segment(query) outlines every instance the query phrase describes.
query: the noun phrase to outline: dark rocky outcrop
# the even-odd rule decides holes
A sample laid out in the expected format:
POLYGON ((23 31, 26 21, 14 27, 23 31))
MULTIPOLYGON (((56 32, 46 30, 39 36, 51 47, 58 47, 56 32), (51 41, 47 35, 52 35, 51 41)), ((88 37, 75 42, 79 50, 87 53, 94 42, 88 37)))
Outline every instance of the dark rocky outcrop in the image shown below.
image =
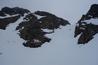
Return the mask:
POLYGON ((93 4, 90 9, 87 13, 86 15, 89 17, 94 18, 98 18, 98 4, 93 4))
POLYGON ((4 12, 0 11, 0 16, 6 16, 4 12))
POLYGON ((68 21, 58 17, 54 15, 47 12, 41 11, 36 11, 35 13, 31 13, 27 15, 24 17, 24 21, 19 24, 16 28, 16 30, 19 30, 19 36, 27 42, 25 42, 22 44, 26 47, 34 48, 40 47, 42 47, 40 46, 47 42, 50 42, 52 40, 44 35, 49 34, 50 34, 54 32, 54 29, 56 29, 60 27, 60 26, 64 26, 69 24, 69 22, 68 21), (53 32, 47 32, 42 29, 53 30, 53 32), (43 16, 40 18, 36 17, 38 16, 43 16))
POLYGON ((25 13, 30 13, 30 11, 29 10, 17 7, 12 8, 8 7, 3 7, 5 8, 2 8, 0 12, 0 16, 5 16, 6 14, 10 15, 14 15, 19 14, 22 16, 24 16, 25 13))
POLYGON ((18 16, 14 16, 5 18, 0 18, 0 29, 1 29, 5 30, 7 26, 11 23, 13 23, 17 21, 20 17, 20 15, 16 15, 18 16))
POLYGON ((41 45, 47 42, 50 42, 51 40, 50 38, 46 37, 46 34, 49 34, 54 33, 54 30, 59 28, 61 26, 65 26, 71 23, 68 22, 68 21, 56 16, 53 14, 43 11, 36 11, 33 13, 32 14, 29 10, 17 7, 12 8, 8 7, 5 7, 1 9, 0 14, 0 18, 1 16, 0 21, 0 29, 5 30, 7 26, 11 23, 12 23, 16 22, 19 18, 24 16, 23 21, 20 23, 19 24, 16 28, 17 31, 18 29, 19 33, 18 33, 20 37, 21 38, 27 42, 25 42, 22 44, 26 47, 34 48, 41 47, 41 45), (53 30, 48 32, 47 32, 42 29, 53 30), (24 17, 25 12, 26 14, 24 17), (9 16, 9 17, 6 16, 10 15, 9 16))
POLYGON ((77 37, 79 34, 80 36, 78 40, 78 44, 83 44, 87 43, 95 37, 93 37, 97 32, 98 34, 98 25, 94 24, 93 25, 93 20, 92 23, 85 22, 87 21, 85 20, 89 20, 98 18, 98 4, 93 4, 90 9, 87 13, 87 14, 82 16, 81 18, 77 23, 75 29, 75 33, 74 37, 77 37))
POLYGON ((62 18, 56 16, 50 13, 42 11, 37 11, 34 13, 40 16, 44 16, 38 20, 40 22, 41 26, 42 27, 40 28, 53 30, 59 28, 61 26, 66 26, 67 24, 71 24, 66 20, 65 20, 62 18))
POLYGON ((5 7, 1 9, 0 14, 1 18, 0 19, 0 29, 1 29, 5 30, 7 26, 11 23, 13 23, 17 21, 20 17, 24 16, 25 13, 30 13, 30 11, 29 10, 17 7, 12 8, 8 7, 5 7), (6 16, 9 15, 9 17, 6 16), (3 17, 3 18, 2 19, 2 17, 3 17))

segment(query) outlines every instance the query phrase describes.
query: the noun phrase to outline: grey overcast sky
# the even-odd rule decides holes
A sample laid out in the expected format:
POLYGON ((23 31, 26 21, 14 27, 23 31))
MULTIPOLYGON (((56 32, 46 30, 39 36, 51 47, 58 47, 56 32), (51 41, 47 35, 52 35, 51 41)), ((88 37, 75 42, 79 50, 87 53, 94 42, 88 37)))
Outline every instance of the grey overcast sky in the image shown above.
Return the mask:
MULTIPOLYGON (((35 48, 26 48, 22 46, 22 44, 23 40, 19 38, 16 31, 14 31, 15 27, 17 23, 11 24, 5 31, 1 30, 0 31, 0 52, 4 53, 1 55, 0 56, 0 65, 98 65, 98 43, 98 35, 96 35, 94 39, 87 44, 85 45, 77 45, 77 37, 76 40, 73 36, 74 30, 75 25, 74 24, 81 18, 82 14, 85 14, 89 9, 92 4, 98 4, 98 0, 0 0, 0 10, 3 7, 7 6, 10 7, 16 7, 16 6, 28 9, 33 12, 38 10, 47 11, 65 19, 69 21, 72 25, 70 26, 62 27, 62 29, 58 29, 51 35, 48 36, 53 40, 49 43, 44 44, 42 47, 34 49, 35 48)), ((17 21, 22 21, 20 20, 19 20, 17 21)))

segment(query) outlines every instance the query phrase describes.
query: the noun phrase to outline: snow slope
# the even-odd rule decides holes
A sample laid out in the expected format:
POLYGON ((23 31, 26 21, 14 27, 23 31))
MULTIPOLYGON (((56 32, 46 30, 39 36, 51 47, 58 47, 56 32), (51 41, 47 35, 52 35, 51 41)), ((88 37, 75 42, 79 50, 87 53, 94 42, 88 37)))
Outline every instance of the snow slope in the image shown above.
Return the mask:
MULTIPOLYGON (((50 6, 50 4, 49 4, 46 6, 44 5, 41 6, 42 2, 37 2, 38 0, 35 2, 40 4, 39 6, 31 3, 33 2, 32 0, 32 2, 26 6, 27 2, 28 1, 23 0, 17 1, 18 0, 13 0, 12 2, 4 0, 4 1, 1 1, 2 4, 1 5, 0 7, 7 6, 11 6, 11 8, 13 4, 13 6, 18 6, 18 5, 25 8, 25 7, 32 10, 31 11, 38 9, 44 10, 46 10, 57 15, 62 17, 67 19, 73 23, 73 24, 69 26, 61 27, 61 29, 59 29, 55 30, 55 33, 48 35, 51 39, 52 37, 52 41, 49 43, 44 44, 42 47, 38 48, 27 48, 22 45, 23 40, 19 38, 18 34, 17 36, 17 31, 15 31, 16 26, 17 26, 21 19, 17 22, 12 24, 7 27, 7 30, 0 30, 0 52, 2 52, 2 55, 0 55, 0 65, 98 65, 98 51, 97 53, 98 45, 97 43, 98 35, 95 35, 94 39, 89 42, 89 44, 82 45, 78 45, 77 42, 78 37, 76 38, 74 38, 74 30, 76 25, 74 24, 76 23, 71 21, 76 21, 80 18, 83 13, 87 12, 88 5, 92 5, 90 4, 95 3, 98 1, 90 0, 92 1, 86 0, 87 1, 83 0, 82 2, 82 0, 78 2, 77 0, 76 0, 72 2, 73 4, 68 8, 66 7, 68 9, 67 12, 68 13, 62 13, 63 8, 60 8, 62 10, 57 9, 58 7, 56 6, 57 4, 58 6, 59 2, 65 2, 67 3, 67 1, 61 0, 58 1, 58 4, 57 3, 52 9, 52 5, 48 9, 47 6, 49 5, 50 6), (74 12, 73 13, 70 7, 72 7, 72 5, 74 9, 75 8, 81 10, 83 12, 78 11, 74 12), (42 7, 43 6, 43 8, 42 9, 39 7, 42 7), (3 2, 4 2, 6 3, 4 5, 3 2), (76 5, 77 2, 79 3, 76 5), (76 8, 78 5, 79 7, 76 8), (33 7, 34 7, 36 8, 33 9, 33 7), (84 5, 82 4, 85 3, 84 5), (85 4, 85 9, 84 7, 85 4), (12 4, 10 4, 11 2, 12 4), (80 4, 81 2, 81 6, 80 4), (73 5, 75 5, 74 7, 73 5), (21 3, 23 4, 20 4, 21 3), (32 7, 31 6, 32 4, 32 7), (34 5, 36 6, 33 6, 34 5), (50 11, 49 9, 50 8, 50 11), (54 9, 56 10, 53 10, 54 9), (82 10, 83 8, 83 11, 82 10)), ((68 3, 69 3, 73 0, 68 0, 68 3)), ((48 0, 44 2, 48 2, 46 3, 50 2, 48 0)), ((66 9, 64 9, 64 12, 66 12, 66 9)), ((63 4, 62 6, 66 4, 64 3, 63 4)), ((51 1, 52 3, 52 0, 51 1)), ((53 4, 54 6, 54 3, 53 4)), ((67 5, 69 6, 68 4, 67 5)))
POLYGON ((7 32, 1 31, 0 34, 1 32, 0 36, 2 36, 2 40, 1 38, 0 40, 2 43, 0 45, 0 52, 4 53, 1 55, 0 56, 0 64, 5 65, 33 65, 31 64, 38 65, 67 65, 65 64, 70 65, 97 65, 97 63, 98 57, 97 59, 98 52, 97 54, 98 44, 96 43, 97 41, 97 35, 91 42, 90 40, 89 44, 83 45, 77 45, 77 39, 75 39, 73 35, 74 29, 74 25, 70 26, 64 27, 63 28, 59 30, 59 29, 55 31, 55 33, 51 35, 47 35, 51 38, 52 38, 52 41, 49 43, 44 44, 42 47, 34 49, 35 48, 25 48, 21 43, 24 41, 18 37, 20 36, 17 36, 16 32, 11 29, 12 28, 11 26, 5 31, 7 32), (8 37, 5 37, 6 36, 8 37), (4 39, 6 40, 3 40, 4 39))

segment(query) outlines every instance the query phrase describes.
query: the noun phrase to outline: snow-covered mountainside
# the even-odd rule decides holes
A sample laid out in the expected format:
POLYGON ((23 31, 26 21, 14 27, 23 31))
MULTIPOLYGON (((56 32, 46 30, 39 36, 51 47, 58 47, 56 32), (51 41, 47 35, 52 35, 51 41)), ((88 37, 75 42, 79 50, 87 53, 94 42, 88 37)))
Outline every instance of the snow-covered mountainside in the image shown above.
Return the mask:
MULTIPOLYGON (((0 56, 0 65, 98 65, 98 51, 97 53, 98 45, 97 43, 98 37, 97 33, 92 40, 88 42, 90 44, 82 45, 77 45, 77 41, 79 37, 78 35, 77 38, 74 38, 75 25, 70 25, 64 26, 60 25, 60 27, 56 29, 55 27, 54 31, 52 30, 42 29, 42 32, 55 32, 51 34, 46 34, 45 36, 52 40, 48 43, 49 42, 44 42, 46 43, 40 46, 42 47, 36 48, 32 48, 24 47, 22 44, 22 43, 27 41, 23 40, 26 38, 24 36, 23 39, 19 36, 23 35, 19 31, 27 28, 27 31, 29 26, 25 25, 21 25, 23 21, 29 21, 25 19, 24 19, 28 14, 33 16, 32 14, 30 14, 32 12, 28 12, 23 15, 20 15, 20 13, 13 15, 9 16, 11 15, 6 14, 0 17, 4 22, 8 20, 5 19, 9 19, 9 23, 7 23, 3 28, 1 25, 0 30, 0 54, 3 54, 1 55, 0 56), (12 18, 14 20, 13 16, 14 17, 18 20, 16 21, 11 22, 12 18), (16 18, 19 17, 19 19, 16 18)), ((43 1, 35 0, 10 0, 14 2, 13 4, 12 2, 7 5, 6 4, 9 2, 10 1, 4 0, 0 0, 1 1, 6 1, 6 3, 5 2, 0 4, 0 5, 4 4, 4 6, 8 6, 8 5, 13 6, 13 7, 17 5, 18 6, 21 4, 21 7, 23 7, 22 9, 26 7, 32 10, 32 11, 41 10, 47 11, 53 14, 55 14, 57 20, 61 21, 61 18, 60 17, 64 17, 62 18, 66 19, 70 20, 70 21, 68 22, 72 22, 75 17, 78 20, 77 18, 80 18, 81 14, 78 13, 85 13, 88 8, 88 5, 91 5, 86 3, 87 0, 78 0, 76 1, 72 0, 68 0, 65 2, 61 2, 66 0, 42 0, 43 1), (31 4, 26 4, 29 2, 31 4), (52 3, 52 5, 49 4, 52 3), (67 7, 66 5, 68 3, 67 7), (47 3, 47 6, 44 6, 46 5, 47 3), (67 16, 68 16, 67 19, 66 16, 67 16), (50 1, 52 2, 47 2, 50 1), (22 4, 20 3, 24 3, 22 4), (45 5, 43 5, 44 3, 45 5), (37 2, 34 2, 35 1, 37 2), (46 2, 43 2, 44 1, 46 2)), ((97 22, 97 18, 90 18, 92 19, 87 20, 89 19, 85 20, 88 24, 93 21, 94 26, 97 22)), ((33 13, 34 15, 35 17, 36 15, 38 19, 41 18, 46 17, 44 16, 40 16, 33 13)), ((88 0, 88 2, 91 1, 93 2, 95 0, 88 0)), ((39 42, 38 40, 34 40, 34 41, 39 42)), ((76 25, 79 26, 78 22, 76 25)), ((47 20, 47 17, 44 19, 47 20)), ((43 25, 46 27, 48 27, 48 26, 43 25)), ((72 23, 75 23, 75 19, 74 22, 72 23)), ((20 10, 20 9, 21 8, 17 9, 20 10)), ((85 24, 84 22, 83 26, 85 24)), ((50 29, 51 27, 49 25, 50 29)), ((49 20, 51 19, 50 17, 49 20)), ((6 23, 1 23, 4 24, 6 23)), ((27 24, 29 24, 28 22, 27 24)), ((28 38, 30 38, 29 36, 28 38)), ((27 43, 23 43, 25 44, 27 43)), ((81 33, 80 34, 81 36, 81 33)))
POLYGON ((74 37, 77 37, 79 34, 80 36, 78 40, 78 44, 83 44, 87 43, 94 38, 94 34, 95 36, 98 32, 98 4, 93 4, 90 9, 87 13, 88 14, 83 15, 79 21, 77 22, 75 30, 75 34, 74 37))
POLYGON ((46 34, 50 34, 54 33, 54 30, 60 28, 60 26, 65 26, 69 24, 71 24, 66 20, 65 20, 62 18, 56 16, 50 13, 43 11, 36 11, 33 13, 32 14, 29 10, 17 7, 12 8, 6 7, 5 7, 1 9, 0 14, 1 17, 4 17, 8 15, 11 17, 1 18, 0 21, 0 29, 6 30, 6 26, 7 28, 10 23, 14 23, 18 21, 17 20, 21 17, 23 17, 23 21, 17 25, 16 30, 17 30, 20 32, 18 33, 20 37, 21 38, 25 40, 25 42, 23 42, 23 44, 26 48, 27 47, 33 48, 42 47, 40 46, 47 42, 50 42, 51 39, 46 36, 46 34), (43 29, 50 30, 51 30, 51 32, 47 32, 43 29), (15 16, 16 14, 18 16, 15 16), (13 14, 14 16, 12 16, 13 14))
MULTIPOLYGON (((1 9, 0 14, 1 18, 0 19, 0 29, 6 30, 6 27, 8 27, 10 23, 14 23, 17 22, 18 19, 20 19, 20 17, 23 17, 23 21, 17 25, 16 30, 20 31, 18 33, 20 37, 21 38, 25 40, 26 41, 22 44, 26 47, 36 48, 37 47, 42 47, 40 46, 47 42, 51 42, 49 41, 52 40, 45 35, 48 34, 54 33, 54 30, 60 28, 60 26, 65 26, 69 24, 71 24, 66 20, 65 20, 62 18, 58 17, 53 14, 43 11, 36 11, 33 13, 32 14, 29 10, 17 7, 12 8, 6 7, 5 7, 1 9), (48 31, 47 33, 45 30, 48 30, 48 31), (49 32, 49 29, 50 30, 52 31, 49 32), (10 17, 7 17, 8 16, 10 17)), ((94 38, 94 34, 95 36, 97 32, 98 34, 98 6, 97 4, 93 4, 93 6, 92 4, 88 12, 86 13, 88 14, 83 15, 81 18, 76 24, 74 37, 78 37, 76 36, 80 35, 78 40, 78 44, 83 44, 87 43, 94 38)))

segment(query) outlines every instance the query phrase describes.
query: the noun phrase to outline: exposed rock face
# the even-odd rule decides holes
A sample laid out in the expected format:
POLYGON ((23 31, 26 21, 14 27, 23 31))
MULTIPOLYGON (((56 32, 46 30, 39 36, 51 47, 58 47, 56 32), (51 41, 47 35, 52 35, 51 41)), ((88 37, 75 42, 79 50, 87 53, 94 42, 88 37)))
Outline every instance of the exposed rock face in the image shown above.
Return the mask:
POLYGON ((94 18, 98 18, 98 4, 93 4, 87 14, 88 17, 94 18))
POLYGON ((1 16, 0 21, 0 29, 5 30, 7 26, 11 23, 12 23, 16 22, 19 18, 24 16, 23 21, 20 23, 19 24, 16 28, 17 31, 18 29, 19 33, 18 33, 20 37, 21 38, 27 42, 25 42, 22 44, 26 47, 28 47, 33 48, 42 47, 40 46, 47 42, 49 42, 52 40, 44 35, 54 33, 54 30, 59 28, 61 26, 65 26, 71 23, 68 22, 68 21, 56 16, 53 14, 43 11, 36 11, 33 13, 32 14, 29 10, 17 7, 12 8, 6 7, 5 7, 1 9, 0 14, 0 18, 1 16), (51 30, 53 30, 48 32, 44 31, 44 30, 44 29, 51 30), (26 14, 24 17, 25 12, 26 14), (9 17, 6 16, 10 15, 9 16, 9 17))
POLYGON ((4 12, 0 11, 0 16, 6 16, 4 12))
POLYGON ((54 15, 47 12, 41 11, 36 11, 35 14, 40 16, 44 16, 38 20, 40 22, 41 26, 41 28, 45 29, 49 29, 53 30, 59 28, 61 26, 67 26, 65 25, 70 24, 68 21, 54 15))
POLYGON ((5 17, 3 18, 0 18, 0 29, 1 29, 5 30, 7 26, 11 23, 13 23, 17 21, 22 15, 23 17, 25 13, 30 13, 30 11, 29 10, 17 7, 12 8, 6 7, 5 7, 1 9, 0 14, 1 17, 5 17), (5 16, 9 15, 9 17, 7 17, 5 16))
POLYGON ((87 43, 91 40, 92 40, 94 35, 97 33, 98 33, 98 24, 94 24, 94 21, 88 22, 93 19, 98 19, 98 4, 93 4, 90 9, 87 13, 87 14, 82 16, 80 20, 78 21, 75 29, 75 33, 74 37, 77 37, 79 34, 80 36, 78 40, 78 44, 83 44, 87 43))
POLYGON ((16 15, 18 16, 14 16, 5 18, 0 18, 0 29, 1 29, 5 30, 7 26, 11 23, 13 23, 17 21, 20 17, 20 15, 16 15))
POLYGON ((41 45, 47 42, 50 42, 52 40, 44 35, 49 34, 50 34, 54 32, 54 29, 56 29, 60 27, 61 25, 64 26, 69 24, 69 22, 68 21, 58 17, 54 15, 47 12, 41 11, 37 11, 33 14, 34 13, 31 13, 25 16, 24 21, 19 24, 16 29, 17 30, 19 30, 20 34, 19 32, 20 37, 26 41, 25 43, 24 41, 23 45, 26 47, 34 48, 41 47, 41 45), (53 30, 53 32, 46 32, 42 29, 53 30), (41 16, 41 18, 36 17, 38 16, 41 16))
POLYGON ((17 7, 11 8, 7 7, 5 7, 1 9, 0 13, 1 15, 0 16, 5 16, 6 14, 10 15, 14 15, 19 14, 22 16, 24 16, 25 13, 29 13, 30 11, 29 10, 17 7))

